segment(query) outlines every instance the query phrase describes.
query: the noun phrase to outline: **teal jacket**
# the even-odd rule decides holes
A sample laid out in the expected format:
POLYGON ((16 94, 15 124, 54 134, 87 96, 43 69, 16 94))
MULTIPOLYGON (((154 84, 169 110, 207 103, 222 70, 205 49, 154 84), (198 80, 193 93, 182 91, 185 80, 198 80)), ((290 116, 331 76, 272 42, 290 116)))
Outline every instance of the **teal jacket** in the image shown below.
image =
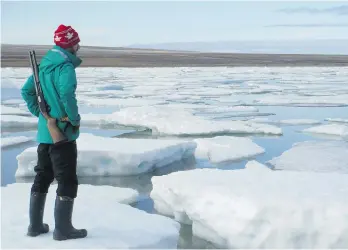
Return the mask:
MULTIPOLYGON (((82 63, 81 59, 64 49, 58 46, 54 46, 42 59, 39 66, 39 78, 44 97, 46 102, 50 108, 49 116, 58 119, 68 116, 70 123, 58 121, 57 125, 65 135, 69 141, 76 140, 79 136, 79 129, 74 134, 72 126, 76 126, 80 124, 80 117, 75 93, 77 85, 77 81, 75 69, 77 67, 82 63)), ((33 76, 30 76, 25 83, 21 90, 21 94, 26 103, 29 110, 32 114, 39 118, 38 124, 37 141, 40 143, 54 144, 47 127, 47 121, 40 112, 37 100, 35 88, 35 84, 33 80, 33 76)))

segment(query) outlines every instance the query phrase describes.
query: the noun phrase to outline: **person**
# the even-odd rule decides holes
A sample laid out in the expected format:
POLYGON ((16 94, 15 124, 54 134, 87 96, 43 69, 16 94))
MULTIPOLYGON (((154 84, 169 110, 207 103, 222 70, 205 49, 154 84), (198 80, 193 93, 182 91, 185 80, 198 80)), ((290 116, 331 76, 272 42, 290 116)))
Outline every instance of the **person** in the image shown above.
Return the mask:
POLYGON ((49 108, 49 115, 56 119, 57 125, 68 139, 68 142, 58 145, 54 145, 47 126, 47 121, 40 112, 37 100, 33 76, 29 77, 21 89, 21 94, 27 105, 30 112, 38 118, 38 125, 37 140, 39 144, 37 148, 37 164, 34 169, 36 174, 31 188, 30 195, 29 213, 30 223, 28 229, 27 235, 33 237, 49 232, 49 225, 43 222, 43 216, 47 193, 50 186, 54 179, 58 182, 54 209, 55 225, 53 236, 54 240, 62 240, 82 238, 87 236, 87 229, 75 229, 72 224, 72 216, 74 200, 77 196, 78 184, 77 171, 77 149, 76 140, 79 136, 80 117, 75 93, 77 85, 77 79, 75 70, 83 61, 76 55, 80 47, 80 39, 78 34, 71 26, 59 25, 54 34, 54 39, 55 45, 43 57, 38 67, 40 84, 46 101, 49 108), (68 117, 69 123, 59 120, 64 117, 68 117))

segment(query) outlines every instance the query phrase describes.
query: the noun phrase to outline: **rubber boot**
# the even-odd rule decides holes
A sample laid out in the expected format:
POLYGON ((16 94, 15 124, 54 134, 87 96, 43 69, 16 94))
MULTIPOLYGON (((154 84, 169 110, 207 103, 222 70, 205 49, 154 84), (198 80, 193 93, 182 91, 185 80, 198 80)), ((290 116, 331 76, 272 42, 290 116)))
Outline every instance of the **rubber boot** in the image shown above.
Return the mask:
POLYGON ((87 229, 75 229, 73 226, 71 221, 72 217, 73 207, 74 203, 74 199, 68 197, 60 196, 56 196, 54 213, 55 219, 55 229, 53 233, 53 239, 59 241, 63 240, 83 238, 87 236, 87 229))
POLYGON ((45 203, 46 199, 46 193, 31 193, 30 200, 29 212, 30 222, 30 226, 29 224, 27 235, 31 237, 35 237, 41 234, 47 233, 49 232, 49 228, 48 224, 43 223, 43 219, 45 203))

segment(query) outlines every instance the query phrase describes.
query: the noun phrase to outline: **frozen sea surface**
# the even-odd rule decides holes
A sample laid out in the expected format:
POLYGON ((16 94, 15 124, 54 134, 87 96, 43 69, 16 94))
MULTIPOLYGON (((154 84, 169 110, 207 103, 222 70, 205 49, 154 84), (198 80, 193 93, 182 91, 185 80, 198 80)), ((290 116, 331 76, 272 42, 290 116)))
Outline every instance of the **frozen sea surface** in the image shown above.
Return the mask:
MULTIPOLYGON (((174 172, 197 169, 215 169, 219 171, 243 169, 248 161, 256 160, 265 165, 263 171, 272 169, 306 174, 308 187, 318 185, 311 181, 314 174, 337 174, 346 175, 346 166, 339 162, 346 161, 345 144, 347 140, 348 102, 348 68, 313 67, 309 68, 225 68, 186 68, 77 68, 78 81, 77 94, 82 121, 81 132, 105 138, 105 142, 113 138, 122 138, 130 156, 139 148, 137 156, 142 164, 133 166, 143 166, 152 170, 130 176, 115 176, 95 175, 98 173, 119 170, 126 164, 127 154, 121 150, 120 145, 115 145, 98 150, 108 157, 101 158, 98 153, 87 153, 88 161, 95 162, 93 171, 85 172, 79 179, 81 184, 106 185, 110 186, 135 189, 140 193, 132 207, 151 213, 157 213, 149 195, 153 188, 151 180, 152 176, 162 176, 174 172), (148 148, 140 153, 141 149, 146 147, 145 141, 152 142, 159 140, 169 140, 154 150, 154 143, 149 143, 148 148), (187 149, 183 145, 197 146, 191 157, 182 157, 187 149), (124 163, 118 165, 111 162, 121 155, 124 163), (166 157, 159 159, 156 152, 167 153, 166 157)), ((2 68, 1 101, 1 138, 7 138, 2 141, 1 176, 2 186, 18 182, 32 182, 30 175, 16 176, 18 165, 16 157, 30 148, 37 146, 35 141, 37 121, 28 111, 20 95, 20 88, 30 73, 30 68, 2 68)), ((213 248, 220 238, 211 233, 212 239, 197 238, 197 232, 187 225, 181 225, 178 247, 189 248, 213 248)), ((231 240, 226 234, 231 246, 237 245, 244 246, 242 238, 231 240)), ((80 149, 85 152, 92 152, 87 147, 94 146, 97 150, 97 145, 86 145, 80 149)), ((229 207, 222 205, 214 210, 218 214, 229 207)), ((308 246, 308 241, 302 240, 300 236, 298 245, 308 246)), ((343 238, 336 241, 336 246, 341 246, 345 242, 343 238)), ((323 247, 328 246, 327 242, 321 241, 316 246, 323 247)), ((213 187, 208 183, 206 187, 207 192, 212 192, 213 187)), ((292 174, 296 181, 302 175, 292 174)), ((320 213, 310 206, 312 214, 320 213)), ((339 191, 333 186, 330 190, 334 193, 339 191)), ((250 170, 256 166, 248 164, 250 170)), ((293 192, 291 188, 282 191, 293 192)), ((79 174, 84 169, 81 164, 79 174)), ((243 237, 236 233, 233 237, 243 237)), ((136 161, 132 158, 129 164, 136 161)), ((206 234, 201 231, 198 235, 206 234)))

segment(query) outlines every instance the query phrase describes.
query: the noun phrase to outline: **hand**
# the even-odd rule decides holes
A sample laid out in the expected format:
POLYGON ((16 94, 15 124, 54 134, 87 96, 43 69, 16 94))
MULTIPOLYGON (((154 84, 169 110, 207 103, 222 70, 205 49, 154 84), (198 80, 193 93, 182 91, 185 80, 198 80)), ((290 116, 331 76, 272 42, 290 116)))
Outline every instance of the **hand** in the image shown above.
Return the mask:
POLYGON ((65 122, 69 122, 69 118, 68 117, 64 117, 60 119, 60 121, 65 122))
POLYGON ((80 125, 76 125, 78 126, 72 126, 73 128, 72 129, 73 133, 77 133, 79 131, 80 125))

